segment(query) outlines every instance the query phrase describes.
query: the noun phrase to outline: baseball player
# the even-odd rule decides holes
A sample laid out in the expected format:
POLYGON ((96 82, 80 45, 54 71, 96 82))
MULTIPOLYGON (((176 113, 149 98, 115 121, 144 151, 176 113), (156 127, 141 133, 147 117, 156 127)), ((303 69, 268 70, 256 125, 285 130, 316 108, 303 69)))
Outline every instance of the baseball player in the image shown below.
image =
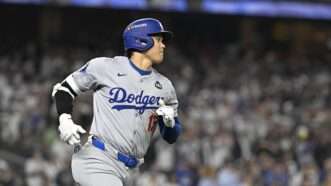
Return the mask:
POLYGON ((152 66, 163 62, 165 47, 164 41, 171 39, 172 33, 165 30, 160 21, 152 18, 144 18, 132 22, 124 29, 123 36, 126 56, 117 56, 112 58, 104 57, 95 58, 89 61, 82 67, 54 86, 52 94, 55 100, 59 118, 59 126, 60 138, 69 144, 76 147, 72 159, 72 173, 75 181, 83 186, 118 186, 127 185, 132 171, 144 162, 144 156, 150 144, 152 137, 158 125, 161 136, 164 140, 171 144, 176 141, 181 132, 181 126, 177 114, 178 102, 174 88, 170 80, 155 70, 152 66), (93 90, 93 106, 94 114, 88 140, 85 144, 80 145, 80 135, 87 132, 72 120, 73 100, 81 93, 89 90, 93 90))

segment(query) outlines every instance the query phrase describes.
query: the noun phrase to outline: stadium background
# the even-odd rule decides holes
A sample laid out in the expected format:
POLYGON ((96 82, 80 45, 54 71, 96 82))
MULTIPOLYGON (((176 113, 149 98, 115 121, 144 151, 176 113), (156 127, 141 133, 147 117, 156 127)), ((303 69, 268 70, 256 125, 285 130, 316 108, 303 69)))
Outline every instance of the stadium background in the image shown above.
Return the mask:
MULTIPOLYGON (((175 39, 167 45, 167 53, 165 63, 156 67, 174 82, 180 102, 180 113, 185 130, 176 145, 169 146, 158 137, 153 141, 139 175, 135 175, 137 185, 150 186, 154 185, 205 186, 331 186, 331 137, 330 133, 331 77, 331 23, 329 17, 299 16, 278 14, 273 16, 260 14, 251 15, 223 12, 217 13, 200 10, 200 4, 204 1, 189 1, 185 10, 182 5, 164 8, 164 1, 147 1, 145 7, 104 7, 100 6, 88 7, 79 7, 69 1, 10 1, 0 3, 0 185, 9 186, 66 186, 73 185, 70 169, 71 148, 60 141, 57 132, 57 117, 50 95, 51 86, 93 57, 119 55, 123 54, 121 34, 126 24, 137 18, 146 17, 153 17, 161 19, 169 30, 175 33, 175 39)), ((77 122, 88 128, 91 117, 91 94, 85 94, 76 101, 74 116, 77 122)), ((307 5, 313 1, 290 1, 307 5)), ((318 4, 328 7, 330 2, 325 0, 318 4)), ((227 3, 245 2, 228 0, 227 3)), ((276 4, 281 1, 264 1, 276 4)))

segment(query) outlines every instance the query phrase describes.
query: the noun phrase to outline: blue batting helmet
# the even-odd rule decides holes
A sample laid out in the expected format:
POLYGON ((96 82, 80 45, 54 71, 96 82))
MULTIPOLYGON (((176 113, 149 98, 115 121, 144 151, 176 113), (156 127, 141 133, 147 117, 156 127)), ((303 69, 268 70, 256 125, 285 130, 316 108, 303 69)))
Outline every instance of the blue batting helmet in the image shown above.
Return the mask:
POLYGON ((172 32, 164 30, 164 28, 162 24, 159 20, 152 18, 142 18, 144 19, 139 19, 129 24, 125 29, 123 33, 124 47, 126 51, 130 50, 130 49, 142 52, 146 51, 155 45, 151 36, 155 35, 159 35, 163 36, 164 40, 169 40, 172 36, 172 32))

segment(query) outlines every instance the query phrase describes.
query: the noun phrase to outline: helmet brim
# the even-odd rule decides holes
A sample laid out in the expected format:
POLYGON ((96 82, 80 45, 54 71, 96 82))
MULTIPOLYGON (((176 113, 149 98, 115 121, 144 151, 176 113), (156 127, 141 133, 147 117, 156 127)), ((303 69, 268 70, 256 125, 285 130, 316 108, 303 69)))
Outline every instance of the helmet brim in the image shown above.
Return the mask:
POLYGON ((168 41, 172 39, 173 35, 174 34, 170 31, 160 31, 162 32, 152 33, 148 35, 151 36, 159 36, 163 37, 164 42, 165 41, 168 41))

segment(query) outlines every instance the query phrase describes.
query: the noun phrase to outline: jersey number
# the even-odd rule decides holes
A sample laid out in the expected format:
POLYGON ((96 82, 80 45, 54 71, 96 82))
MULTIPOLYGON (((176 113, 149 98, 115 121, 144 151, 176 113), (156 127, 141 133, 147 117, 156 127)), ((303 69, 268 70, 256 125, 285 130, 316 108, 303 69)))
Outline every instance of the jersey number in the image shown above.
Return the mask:
POLYGON ((147 130, 149 133, 150 131, 152 135, 153 135, 156 129, 157 123, 157 119, 158 119, 156 114, 151 114, 149 118, 148 128, 147 130))

